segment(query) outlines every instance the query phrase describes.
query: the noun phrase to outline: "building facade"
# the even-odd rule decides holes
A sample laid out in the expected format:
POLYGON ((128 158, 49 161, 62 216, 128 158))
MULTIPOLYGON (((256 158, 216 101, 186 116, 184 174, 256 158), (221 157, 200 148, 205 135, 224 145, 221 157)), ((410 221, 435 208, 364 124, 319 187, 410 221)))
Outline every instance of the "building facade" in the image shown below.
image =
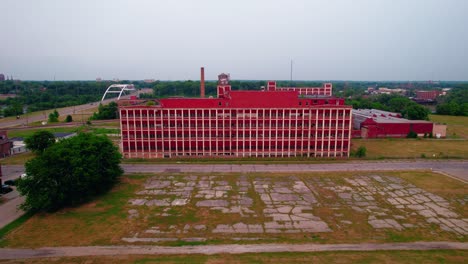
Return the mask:
POLYGON ((422 136, 434 133, 434 124, 431 122, 423 120, 410 120, 402 118, 400 114, 374 109, 358 109, 353 111, 353 127, 356 132, 353 137, 372 138, 384 138, 388 137, 397 138, 403 138, 407 136, 410 131, 415 132, 418 136, 422 136))
POLYGON ((351 131, 351 106, 344 105, 344 99, 320 95, 301 96, 298 90, 277 90, 275 82, 268 82, 268 88, 264 91, 232 91, 229 82, 229 75, 221 74, 218 83, 218 98, 169 98, 152 101, 134 100, 122 101, 119 106, 121 129, 121 150, 125 158, 161 158, 186 157, 349 157, 351 131))
POLYGON ((330 83, 326 83, 321 87, 276 87, 276 83, 272 84, 272 82, 268 82, 268 87, 270 88, 273 84, 277 91, 296 91, 301 95, 315 95, 332 96, 332 84, 330 83))

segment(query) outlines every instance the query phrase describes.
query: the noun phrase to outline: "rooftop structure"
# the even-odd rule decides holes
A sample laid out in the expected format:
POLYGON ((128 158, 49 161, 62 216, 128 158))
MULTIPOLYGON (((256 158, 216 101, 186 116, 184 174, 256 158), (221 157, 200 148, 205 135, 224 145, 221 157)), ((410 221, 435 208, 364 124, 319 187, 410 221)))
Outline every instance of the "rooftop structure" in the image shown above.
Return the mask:
POLYGON ((269 82, 268 85, 269 88, 273 86, 274 84, 274 89, 280 91, 296 91, 301 95, 317 95, 332 96, 332 84, 330 83, 326 83, 321 87, 276 87, 276 82, 269 82))
POLYGON ((217 98, 189 98, 179 97, 148 101, 138 100, 123 100, 119 104, 122 139, 121 147, 124 157, 137 158, 204 157, 288 157, 295 156, 318 157, 349 157, 351 121, 351 107, 344 105, 344 99, 327 96, 300 96, 299 90, 277 90, 275 84, 268 82, 268 89, 264 91, 233 91, 229 83, 229 74, 218 75, 217 98))

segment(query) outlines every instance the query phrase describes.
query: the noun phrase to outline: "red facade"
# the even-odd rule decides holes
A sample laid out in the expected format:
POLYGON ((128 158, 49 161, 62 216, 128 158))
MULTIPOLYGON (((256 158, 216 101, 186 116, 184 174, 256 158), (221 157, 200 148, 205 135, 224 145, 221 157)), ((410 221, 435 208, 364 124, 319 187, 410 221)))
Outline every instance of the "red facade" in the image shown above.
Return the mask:
POLYGON ((321 87, 276 87, 276 82, 268 82, 268 90, 275 89, 273 90, 282 91, 296 91, 301 95, 315 95, 332 96, 332 84, 330 83, 326 83, 321 87))
POLYGON ((434 91, 416 91, 416 99, 419 100, 434 100, 443 93, 441 92, 443 91, 432 90, 434 91))
POLYGON ((351 106, 344 106, 344 100, 330 97, 299 97, 299 91, 279 91, 275 90, 259 91, 232 91, 227 81, 221 80, 218 86, 218 98, 170 98, 158 100, 156 105, 149 106, 146 101, 121 103, 120 116, 122 139, 121 147, 124 157, 131 158, 209 157, 288 157, 295 156, 318 157, 348 157, 351 133, 351 106))
POLYGON ((362 131, 360 134, 353 132, 353 137, 372 138, 383 138, 388 137, 399 138, 406 137, 410 131, 412 131, 419 135, 430 134, 433 130, 433 124, 434 123, 422 120, 410 120, 402 118, 399 114, 374 109, 370 110, 365 109, 353 110, 353 117, 354 129, 362 131))

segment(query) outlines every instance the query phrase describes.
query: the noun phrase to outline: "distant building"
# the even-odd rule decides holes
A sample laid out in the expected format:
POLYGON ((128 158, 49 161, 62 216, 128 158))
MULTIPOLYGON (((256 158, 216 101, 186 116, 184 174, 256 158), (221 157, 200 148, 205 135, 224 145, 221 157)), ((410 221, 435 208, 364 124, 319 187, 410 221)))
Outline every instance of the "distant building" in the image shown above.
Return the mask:
POLYGON ((96 82, 101 82, 102 80, 102 78, 98 77, 96 78, 96 82))
POLYGON ((388 88, 384 87, 379 87, 378 90, 372 89, 370 91, 368 87, 368 93, 369 91, 373 94, 399 94, 403 95, 406 94, 406 89, 395 88, 393 89, 388 88))
POLYGON ((155 79, 144 79, 143 81, 146 83, 154 83, 155 81, 155 79))
POLYGON ((0 74, 0 81, 5 81, 5 75, 4 74, 0 74))
POLYGON ((437 97, 441 96, 443 93, 443 91, 437 90, 433 90, 431 91, 416 91, 416 95, 415 99, 418 101, 435 101, 437 97))
POLYGON ((12 146, 12 142, 8 139, 7 132, 8 131, 0 131, 0 157, 2 157, 2 158, 10 155, 10 150, 12 146))
MULTIPOLYGON (((353 137, 372 138, 386 138, 384 137, 401 138, 406 137, 411 130, 419 135, 417 136, 423 136, 426 134, 434 133, 434 125, 432 122, 421 120, 410 120, 402 118, 400 114, 374 109, 358 109, 352 111, 353 121, 353 137)), ((441 135, 446 135, 439 130, 436 132, 441 135)), ((439 126, 437 129, 441 129, 439 126)))

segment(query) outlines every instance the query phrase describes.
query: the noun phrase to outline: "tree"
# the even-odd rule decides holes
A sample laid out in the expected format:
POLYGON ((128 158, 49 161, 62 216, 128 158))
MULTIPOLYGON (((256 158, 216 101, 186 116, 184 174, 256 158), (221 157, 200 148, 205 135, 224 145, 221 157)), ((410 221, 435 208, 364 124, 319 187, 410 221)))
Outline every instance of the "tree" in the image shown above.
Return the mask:
POLYGON ((46 149, 51 146, 55 143, 55 137, 51 132, 43 130, 42 130, 35 133, 31 136, 25 139, 26 147, 27 148, 33 152, 38 153, 42 153, 46 149))
POLYGON ((67 115, 65 121, 66 122, 68 123, 73 121, 73 119, 71 115, 67 115))
POLYGON ((94 197, 107 191, 117 182, 123 171, 119 165, 121 156, 117 148, 107 137, 86 133, 81 133, 77 136, 63 140, 48 148, 41 154, 25 163, 26 172, 28 176, 18 181, 18 189, 21 195, 26 197, 25 201, 20 207, 25 210, 38 211, 54 211, 67 206, 75 206, 87 201, 94 197))
POLYGON ((59 112, 58 114, 57 110, 53 110, 55 111, 49 114, 49 122, 58 122, 59 112))
POLYGON ((93 120, 100 120, 113 119, 117 119, 118 117, 118 107, 117 103, 113 102, 112 102, 107 105, 104 105, 100 104, 98 108, 98 112, 93 114, 94 115, 90 118, 93 120))
POLYGON ((425 107, 415 103, 413 103, 407 107, 403 112, 404 117, 405 117, 411 120, 428 120, 429 112, 429 110, 425 107))

